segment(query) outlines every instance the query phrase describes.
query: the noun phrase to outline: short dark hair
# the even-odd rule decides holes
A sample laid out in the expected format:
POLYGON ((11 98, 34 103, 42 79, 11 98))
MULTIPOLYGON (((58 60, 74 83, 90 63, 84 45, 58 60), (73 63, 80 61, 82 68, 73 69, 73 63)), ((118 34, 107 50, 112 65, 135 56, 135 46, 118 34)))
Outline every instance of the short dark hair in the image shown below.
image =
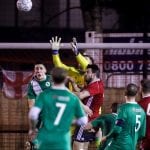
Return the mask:
POLYGON ((89 56, 91 55, 83 54, 84 57, 88 57, 91 61, 93 65, 94 64, 94 60, 93 57, 89 56))
POLYGON ((56 68, 53 68, 51 72, 52 78, 54 82, 54 83, 59 84, 63 83, 65 80, 67 76, 67 71, 62 68, 58 67, 54 67, 56 68))
POLYGON ((150 91, 150 80, 149 79, 145 79, 141 81, 143 82, 141 84, 143 93, 149 93, 150 91))
POLYGON ((36 61, 33 65, 33 70, 35 66, 38 65, 42 65, 46 68, 44 69, 47 69, 45 64, 41 61, 36 61))
POLYGON ((95 64, 88 64, 87 69, 90 68, 92 71, 92 73, 96 73, 96 76, 99 77, 100 76, 100 72, 99 67, 95 64))
POLYGON ((119 106, 119 103, 115 102, 113 104, 112 102, 111 108, 113 113, 117 113, 117 110, 119 106))
POLYGON ((37 61, 33 64, 36 65, 41 64, 45 66, 45 64, 41 61, 37 61))
POLYGON ((131 83, 127 85, 125 93, 126 96, 136 96, 136 95, 138 92, 138 88, 136 84, 131 83))

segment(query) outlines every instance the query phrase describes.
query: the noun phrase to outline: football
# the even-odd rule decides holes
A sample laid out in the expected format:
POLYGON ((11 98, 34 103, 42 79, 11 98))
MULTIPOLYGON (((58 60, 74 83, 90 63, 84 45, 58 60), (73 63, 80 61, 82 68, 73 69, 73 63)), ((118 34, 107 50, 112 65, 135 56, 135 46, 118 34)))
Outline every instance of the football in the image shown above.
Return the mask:
POLYGON ((26 12, 30 11, 32 8, 32 1, 30 0, 18 0, 16 4, 19 11, 23 11, 26 12))

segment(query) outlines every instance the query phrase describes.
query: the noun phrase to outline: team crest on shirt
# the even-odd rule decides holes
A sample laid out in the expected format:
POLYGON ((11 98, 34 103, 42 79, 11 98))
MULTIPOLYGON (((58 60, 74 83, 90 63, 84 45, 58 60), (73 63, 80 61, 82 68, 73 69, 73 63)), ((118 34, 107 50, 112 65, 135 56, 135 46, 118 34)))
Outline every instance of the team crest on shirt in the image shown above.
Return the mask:
POLYGON ((48 88, 50 86, 50 82, 46 82, 45 84, 48 88))

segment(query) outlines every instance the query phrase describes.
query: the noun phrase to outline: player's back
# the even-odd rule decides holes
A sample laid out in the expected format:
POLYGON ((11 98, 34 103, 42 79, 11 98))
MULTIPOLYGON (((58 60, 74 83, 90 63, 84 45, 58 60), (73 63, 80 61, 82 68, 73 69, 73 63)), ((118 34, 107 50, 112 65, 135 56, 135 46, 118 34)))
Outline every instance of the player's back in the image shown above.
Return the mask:
POLYGON ((72 121, 75 117, 78 118, 83 117, 85 114, 79 101, 78 97, 71 93, 67 88, 63 89, 55 89, 51 88, 53 89, 48 89, 41 93, 37 99, 35 106, 36 106, 42 109, 41 114, 41 118, 43 125, 39 130, 38 139, 44 139, 41 141, 45 141, 45 145, 46 143, 50 144, 46 146, 42 143, 42 148, 43 146, 47 147, 51 146, 52 149, 56 149, 60 148, 69 149, 64 147, 70 144, 70 128, 72 121))
POLYGON ((138 139, 144 136, 145 132, 145 114, 142 108, 136 103, 124 103, 120 108, 118 115, 118 119, 122 119, 124 121, 121 133, 119 135, 117 138, 118 139, 127 143, 133 147, 133 150, 136 144, 138 139))
POLYGON ((77 110, 76 105, 78 102, 79 101, 77 97, 72 93, 68 90, 50 89, 52 90, 46 90, 42 96, 43 96, 44 105, 45 109, 44 107, 42 114, 43 116, 42 118, 45 124, 45 129, 52 132, 55 130, 55 132, 65 132, 69 130, 71 122, 72 122, 72 118, 76 115, 77 117, 77 110))
POLYGON ((51 147, 51 149, 62 149, 62 148, 66 150, 69 149, 70 143, 70 128, 72 121, 75 117, 78 118, 85 116, 84 110, 83 110, 81 105, 77 96, 76 96, 72 93, 66 88, 60 89, 55 89, 51 88, 46 90, 40 94, 36 101, 35 106, 40 108, 42 109, 41 114, 41 119, 43 124, 41 128, 39 129, 39 133, 37 139, 45 142, 41 144, 43 149, 44 148, 51 147))

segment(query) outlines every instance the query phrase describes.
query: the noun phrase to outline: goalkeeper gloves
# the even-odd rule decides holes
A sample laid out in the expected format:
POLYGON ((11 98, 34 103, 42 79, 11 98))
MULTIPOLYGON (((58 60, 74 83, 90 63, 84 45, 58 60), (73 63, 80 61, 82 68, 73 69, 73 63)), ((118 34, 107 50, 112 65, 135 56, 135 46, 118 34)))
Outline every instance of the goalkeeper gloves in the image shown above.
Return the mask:
POLYGON ((80 53, 79 52, 77 46, 77 41, 75 37, 74 36, 72 43, 71 41, 72 50, 76 56, 80 53))

